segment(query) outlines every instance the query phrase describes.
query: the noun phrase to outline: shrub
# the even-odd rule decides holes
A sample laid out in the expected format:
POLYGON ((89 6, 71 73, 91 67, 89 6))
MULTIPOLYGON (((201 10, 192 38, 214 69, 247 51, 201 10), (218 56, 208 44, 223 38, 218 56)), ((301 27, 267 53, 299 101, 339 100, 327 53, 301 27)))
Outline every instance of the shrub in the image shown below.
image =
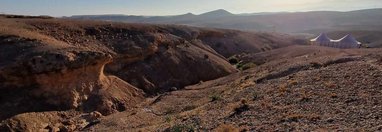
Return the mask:
POLYGON ((215 94, 210 96, 211 102, 213 102, 221 99, 221 97, 219 95, 215 94))
MULTIPOLYGON (((256 66, 256 64, 252 62, 248 63, 244 63, 240 61, 240 62, 235 63, 236 68, 240 70, 246 70, 252 68, 256 66)), ((234 61, 235 62, 234 60, 230 60, 230 62, 232 65, 234 61)))
POLYGON ((252 68, 256 66, 256 64, 252 63, 247 63, 243 65, 240 69, 242 70, 246 70, 252 68))
POLYGON ((242 105, 247 105, 247 100, 243 98, 244 99, 240 99, 242 100, 240 101, 242 105))
POLYGON ((246 99, 244 103, 243 101, 243 99, 241 103, 243 103, 238 107, 234 109, 234 114, 232 115, 237 115, 241 114, 241 113, 249 110, 249 106, 246 101, 246 99))
POLYGON ((243 65, 243 64, 239 62, 239 63, 236 64, 236 68, 238 69, 242 69, 243 65))
POLYGON ((282 84, 278 87, 280 88, 278 89, 280 93, 284 93, 287 92, 287 85, 286 84, 282 84))
POLYGON ((252 98, 253 96, 252 100, 254 101, 258 99, 259 97, 258 93, 254 91, 252 93, 252 98))
POLYGON ((167 123, 171 122, 172 119, 171 116, 167 116, 164 118, 167 123))
POLYGON ((198 107, 193 105, 189 105, 185 107, 184 106, 183 111, 189 111, 194 109, 198 107))
POLYGON ((239 63, 239 60, 235 57, 230 57, 232 58, 228 58, 230 59, 228 60, 230 64, 234 64, 232 65, 239 63))

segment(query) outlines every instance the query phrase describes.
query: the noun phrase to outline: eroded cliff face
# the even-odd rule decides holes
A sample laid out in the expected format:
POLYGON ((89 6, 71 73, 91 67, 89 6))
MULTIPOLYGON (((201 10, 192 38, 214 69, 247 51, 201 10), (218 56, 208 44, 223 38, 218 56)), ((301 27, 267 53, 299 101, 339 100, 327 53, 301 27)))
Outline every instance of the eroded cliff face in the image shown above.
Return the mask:
POLYGON ((81 103, 87 100, 89 95, 93 92, 104 87, 108 88, 102 85, 108 79, 103 73, 103 69, 104 65, 111 61, 111 56, 105 54, 92 52, 89 53, 85 52, 81 52, 76 55, 70 52, 66 52, 64 58, 64 60, 58 59, 54 57, 63 58, 58 55, 47 55, 46 59, 40 56, 34 57, 31 60, 28 65, 32 71, 37 71, 34 76, 35 83, 39 86, 39 90, 36 90, 32 93, 36 96, 40 96, 48 98, 47 102, 51 104, 58 105, 63 105, 69 108, 76 108, 81 105, 81 103), (75 65, 77 66, 70 66, 75 65))
POLYGON ((25 23, 34 31, 67 43, 72 46, 79 47, 110 53, 115 60, 104 68, 106 72, 115 75, 136 87, 142 89, 149 95, 155 95, 162 92, 166 92, 172 89, 181 89, 188 85, 196 84, 202 81, 212 80, 221 77, 237 72, 235 68, 227 62, 226 58, 238 53, 249 52, 259 52, 272 49, 272 48, 290 45, 293 41, 288 36, 276 37, 274 35, 263 33, 249 33, 231 30, 211 29, 205 29, 185 26, 167 25, 155 25, 135 24, 89 21, 55 20, 37 21, 26 20, 25 23))
POLYGON ((45 44, 38 41, 32 41, 13 36, 8 38, 10 43, 3 43, 0 47, 5 48, 11 44, 13 47, 22 46, 24 43, 11 43, 14 41, 24 41, 30 43, 32 47, 29 51, 21 54, 12 54, 10 57, 16 58, 15 61, 2 65, 0 69, 0 74, 2 97, 0 101, 0 107, 7 109, 15 108, 18 106, 31 108, 24 108, 20 111, 16 111, 7 113, 2 113, 2 118, 8 117, 23 111, 39 111, 59 109, 65 110, 68 109, 75 109, 87 111, 99 111, 103 114, 107 115, 117 111, 121 111, 140 102, 143 98, 144 93, 140 90, 118 78, 113 76, 108 76, 104 74, 104 66, 112 61, 112 56, 105 53, 70 47, 63 48, 59 47, 44 48, 45 44), (45 104, 50 107, 34 108, 33 103, 45 104), (15 96, 11 98, 6 98, 8 92, 15 96), (24 106, 19 102, 34 102, 24 106))

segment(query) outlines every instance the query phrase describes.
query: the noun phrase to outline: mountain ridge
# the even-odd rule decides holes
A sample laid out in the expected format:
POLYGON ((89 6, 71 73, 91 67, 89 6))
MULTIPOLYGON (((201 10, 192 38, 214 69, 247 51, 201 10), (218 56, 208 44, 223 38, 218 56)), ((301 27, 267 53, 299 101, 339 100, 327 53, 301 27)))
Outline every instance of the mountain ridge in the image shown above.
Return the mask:
POLYGON ((235 15, 231 13, 226 10, 222 9, 217 9, 219 10, 216 10, 208 12, 198 15, 198 16, 205 17, 221 17, 227 16, 231 16, 235 15))
POLYGON ((382 30, 374 27, 370 27, 370 25, 382 25, 382 8, 376 8, 374 9, 369 9, 350 11, 319 11, 297 12, 288 12, 248 14, 233 14, 225 10, 221 9, 208 12, 197 15, 188 14, 169 16, 123 16, 119 17, 103 16, 97 16, 97 15, 88 17, 84 16, 78 16, 66 17, 73 19, 90 19, 112 21, 136 23, 170 24, 175 24, 188 25, 202 27, 220 28, 250 31, 258 31, 290 33, 313 33, 309 30, 326 30, 327 32, 341 30, 352 30, 361 28, 364 30, 382 30))

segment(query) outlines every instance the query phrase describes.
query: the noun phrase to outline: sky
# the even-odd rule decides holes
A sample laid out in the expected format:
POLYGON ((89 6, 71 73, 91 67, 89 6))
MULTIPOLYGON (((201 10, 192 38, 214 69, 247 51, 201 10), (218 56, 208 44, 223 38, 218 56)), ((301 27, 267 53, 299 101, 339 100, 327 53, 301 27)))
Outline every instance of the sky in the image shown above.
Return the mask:
POLYGON ((308 11, 345 11, 374 8, 382 8, 382 0, 0 0, 0 13, 7 14, 32 15, 68 16, 75 15, 115 14, 138 15, 143 15, 152 16, 157 15, 161 16, 166 15, 175 15, 189 13, 199 14, 218 9, 224 9, 235 14, 244 13, 269 12, 280 12, 287 11, 291 12, 308 11))

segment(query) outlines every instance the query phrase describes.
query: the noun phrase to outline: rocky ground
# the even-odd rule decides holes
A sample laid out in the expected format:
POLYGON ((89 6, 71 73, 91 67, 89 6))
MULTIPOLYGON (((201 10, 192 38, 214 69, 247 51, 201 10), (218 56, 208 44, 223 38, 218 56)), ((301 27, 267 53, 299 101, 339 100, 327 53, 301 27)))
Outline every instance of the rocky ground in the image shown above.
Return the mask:
POLYGON ((137 109, 115 114, 101 119, 101 123, 84 130, 89 131, 119 131, 123 130, 138 131, 187 131, 191 130, 202 131, 306 131, 382 131, 381 90, 382 83, 378 80, 382 79, 381 54, 381 49, 368 49, 342 50, 323 47, 299 46, 295 46, 257 54, 253 56, 268 56, 275 52, 284 53, 284 57, 269 58, 268 62, 248 70, 230 75, 216 80, 205 82, 187 87, 183 90, 168 93, 149 99, 137 109), (301 55, 291 54, 291 49, 302 52, 306 50, 310 52, 301 55))

